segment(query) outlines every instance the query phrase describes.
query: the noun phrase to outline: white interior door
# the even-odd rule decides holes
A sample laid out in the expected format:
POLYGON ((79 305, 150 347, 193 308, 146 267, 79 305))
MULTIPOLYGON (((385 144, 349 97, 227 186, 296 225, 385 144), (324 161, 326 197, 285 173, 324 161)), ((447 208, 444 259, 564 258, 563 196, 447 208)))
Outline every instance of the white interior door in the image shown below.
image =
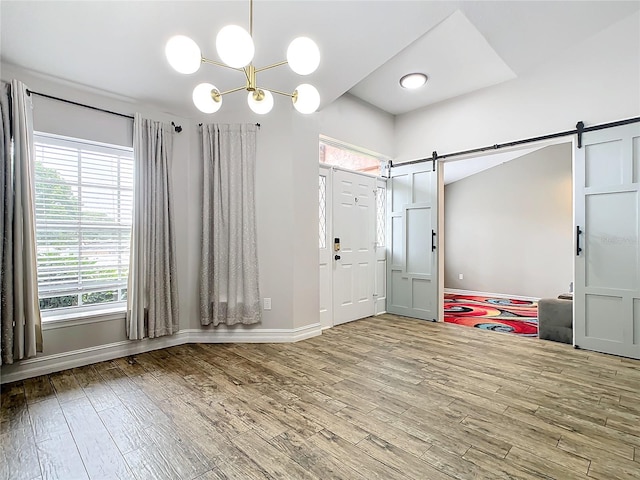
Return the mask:
POLYGON ((389 235, 390 243, 388 259, 387 292, 387 312, 423 319, 436 321, 439 316, 439 289, 437 240, 438 230, 438 179, 437 172, 433 170, 431 161, 407 166, 398 165, 391 168, 391 178, 388 183, 390 204, 389 235))
POLYGON ((574 317, 574 343, 581 348, 640 359, 640 245, 639 241, 640 209, 640 125, 635 124, 585 133, 583 137, 583 147, 575 150, 575 204, 576 238, 574 317))
POLYGON ((319 176, 319 291, 320 323, 323 329, 333 326, 332 284, 333 276, 333 245, 331 236, 332 214, 331 216, 332 184, 332 172, 330 166, 320 165, 319 176))
POLYGON ((333 170, 333 260, 334 267, 333 288, 334 326, 339 324, 373 315, 375 311, 374 299, 375 249, 375 201, 376 181, 374 177, 338 169, 333 170))

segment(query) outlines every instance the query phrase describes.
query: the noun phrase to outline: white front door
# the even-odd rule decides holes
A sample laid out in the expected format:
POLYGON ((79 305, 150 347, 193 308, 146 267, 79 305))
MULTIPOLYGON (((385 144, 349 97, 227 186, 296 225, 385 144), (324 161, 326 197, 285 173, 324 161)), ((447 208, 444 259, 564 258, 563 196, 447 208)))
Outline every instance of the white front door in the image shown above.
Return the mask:
POLYGON ((583 146, 575 149, 575 205, 576 237, 574 319, 574 344, 581 348, 640 359, 640 149, 640 124, 635 124, 584 133, 583 146))
POLYGON ((361 174, 335 169, 333 173, 333 256, 334 271, 333 284, 334 325, 370 316, 375 313, 374 286, 376 257, 375 252, 375 202, 376 178, 361 174))
POLYGON ((438 321, 439 307, 438 254, 437 248, 438 237, 438 179, 437 172, 433 170, 431 161, 417 164, 394 166, 391 170, 391 178, 388 184, 390 203, 390 252, 388 256, 387 295, 387 312, 427 320, 438 321))

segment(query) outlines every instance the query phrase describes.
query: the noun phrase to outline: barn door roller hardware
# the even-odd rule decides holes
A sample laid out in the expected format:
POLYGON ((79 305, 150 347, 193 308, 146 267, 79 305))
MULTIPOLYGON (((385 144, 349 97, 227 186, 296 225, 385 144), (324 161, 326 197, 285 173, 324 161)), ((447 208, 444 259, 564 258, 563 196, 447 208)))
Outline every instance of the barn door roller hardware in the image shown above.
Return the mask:
POLYGON ((443 160, 454 157, 486 152, 488 151, 543 141, 577 134, 578 140, 578 148, 582 148, 582 137, 583 133, 621 126, 640 122, 640 117, 634 117, 628 119, 597 125, 586 127, 583 121, 578 122, 575 129, 551 134, 534 137, 478 148, 455 152, 450 154, 438 155, 436 151, 433 152, 431 157, 405 162, 401 162, 394 166, 408 165, 432 161, 435 169, 435 160, 443 160))
POLYGON ((584 130, 584 126, 585 128, 584 122, 580 121, 576 124, 577 140, 578 144, 577 145, 580 150, 582 147, 582 137, 584 130))

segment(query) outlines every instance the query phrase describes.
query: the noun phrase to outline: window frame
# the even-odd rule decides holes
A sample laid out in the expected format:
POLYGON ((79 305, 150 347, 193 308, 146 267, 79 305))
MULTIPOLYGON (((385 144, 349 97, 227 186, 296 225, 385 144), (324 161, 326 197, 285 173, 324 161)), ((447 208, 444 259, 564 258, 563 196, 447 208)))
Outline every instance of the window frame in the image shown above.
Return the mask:
MULTIPOLYGON (((118 295, 118 300, 108 302, 47 309, 41 309, 41 317, 44 330, 75 325, 125 318, 127 299, 122 299, 121 290, 128 288, 128 272, 126 274, 127 282, 114 282, 114 285, 90 286, 84 289, 77 288, 76 292, 69 291, 69 295, 74 295, 77 291, 78 303, 82 303, 82 295, 101 291, 116 290, 118 295)), ((132 146, 115 145, 91 140, 38 131, 33 132, 34 164, 36 160, 36 144, 42 144, 53 147, 72 148, 86 145, 94 153, 112 155, 119 152, 125 153, 124 157, 130 158, 131 164, 131 172, 130 187, 122 187, 121 173, 119 169, 117 185, 111 190, 117 190, 118 202, 118 211, 122 209, 122 200, 121 193, 130 190, 132 207, 134 199, 134 152, 132 146)), ((38 301, 42 298, 53 298, 45 294, 41 296, 40 283, 38 283, 38 301)), ((38 246, 38 218, 36 214, 36 243, 38 246)), ((130 255, 130 241, 126 242, 118 241, 118 244, 126 244, 130 255)), ((79 177, 77 187, 83 185, 82 181, 79 177)), ((86 188, 105 188, 100 186, 90 186, 86 188)), ((36 181, 34 168, 34 190, 36 181)), ((79 222, 77 232, 81 228, 79 222)), ((66 294, 61 292, 59 296, 63 296, 66 294)))
POLYGON ((359 147, 323 135, 319 135, 319 164, 331 167, 337 167, 349 171, 371 175, 377 177, 383 177, 391 160, 390 158, 376 152, 359 147), (377 172, 374 172, 362 170, 354 170, 343 165, 323 162, 321 158, 322 146, 323 144, 333 148, 339 149, 362 157, 368 157, 378 161, 378 168, 377 172))

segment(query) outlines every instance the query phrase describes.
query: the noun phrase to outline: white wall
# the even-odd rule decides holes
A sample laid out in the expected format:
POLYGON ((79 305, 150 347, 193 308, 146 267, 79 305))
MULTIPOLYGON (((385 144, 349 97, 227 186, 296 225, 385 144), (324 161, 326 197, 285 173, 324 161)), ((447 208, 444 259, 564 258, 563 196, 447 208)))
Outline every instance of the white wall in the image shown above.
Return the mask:
MULTIPOLYGON (((349 97, 339 99, 323 111, 310 116, 301 115, 287 102, 277 102, 272 112, 266 116, 254 115, 247 107, 236 111, 223 109, 214 116, 207 116, 188 106, 182 116, 164 112, 162 108, 137 103, 132 100, 46 77, 9 65, 2 64, 2 80, 20 79, 32 90, 126 114, 141 113, 149 117, 182 125, 183 131, 174 137, 174 160, 172 171, 175 207, 180 326, 183 331, 210 331, 214 342, 219 330, 225 334, 224 341, 233 341, 233 334, 245 338, 253 333, 280 331, 287 332, 319 324, 319 301, 317 236, 318 232, 317 210, 318 138, 321 133, 388 155, 393 151, 393 117, 349 97), (252 326, 238 326, 228 330, 201 327, 199 317, 199 281, 201 214, 201 174, 198 125, 202 123, 260 123, 257 153, 256 188, 258 236, 258 254, 261 296, 272 298, 272 310, 263 312, 263 323, 252 326)), ((132 121, 122 118, 35 96, 34 101, 34 121, 36 130, 118 144, 132 145, 132 121)), ((126 344, 124 318, 115 316, 102 322, 44 329, 44 357, 64 359, 71 352, 87 349, 83 358, 90 358, 92 350, 105 352, 104 346, 126 344)), ((19 374, 22 367, 18 364, 2 367, 2 376, 19 374)))
MULTIPOLYGON (((36 130, 118 144, 132 146, 132 120, 71 105, 33 95, 34 130, 36 130)), ((190 281, 188 266, 191 262, 189 244, 192 234, 189 228, 189 212, 193 204, 188 196, 192 159, 189 135, 183 132, 174 136, 174 162, 172 168, 172 180, 175 193, 177 260, 179 291, 179 309, 181 316, 181 328, 187 328, 189 318, 194 315, 194 304, 189 301, 188 288, 190 281)), ((188 132, 193 126, 193 121, 165 113, 156 108, 132 103, 126 99, 86 89, 55 81, 9 65, 1 64, 2 80, 20 79, 32 90, 126 114, 140 113, 159 120, 176 122, 188 132)), ((44 355, 60 354, 67 351, 92 347, 126 340, 124 319, 116 317, 97 323, 44 330, 44 355)), ((2 367, 2 373, 18 369, 19 365, 2 367)))
POLYGON ((535 297, 554 297, 569 290, 569 285, 573 278, 573 236, 572 143, 566 143, 547 147, 447 185, 444 190, 444 263, 446 288, 535 297), (462 281, 458 277, 460 272, 464 277, 462 281))
POLYGON ((328 137, 359 147, 363 148, 393 159, 395 151, 394 126, 394 116, 376 108, 349 94, 345 94, 320 112, 319 119, 319 132, 328 137))
POLYGON ((434 150, 441 154, 500 143, 527 137, 574 129, 577 122, 583 120, 587 126, 640 115, 640 11, 549 61, 544 66, 517 79, 413 112, 396 117, 395 128, 396 162, 429 157, 434 150))

